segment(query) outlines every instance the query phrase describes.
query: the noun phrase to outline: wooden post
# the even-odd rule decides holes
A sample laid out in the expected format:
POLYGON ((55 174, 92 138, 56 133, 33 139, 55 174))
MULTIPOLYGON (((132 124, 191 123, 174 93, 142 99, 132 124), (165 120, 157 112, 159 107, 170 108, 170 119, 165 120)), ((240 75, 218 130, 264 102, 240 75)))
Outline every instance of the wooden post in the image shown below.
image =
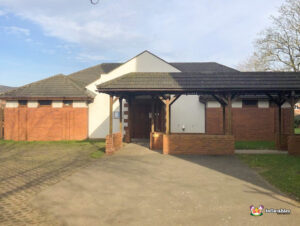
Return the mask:
POLYGON ((109 114, 109 135, 112 135, 113 131, 113 97, 114 96, 110 95, 110 99, 109 114))
POLYGON ((132 118, 131 114, 132 108, 132 98, 130 96, 127 98, 128 108, 128 120, 127 125, 126 138, 126 142, 129 143, 131 142, 131 134, 132 118))
POLYGON ((226 105, 224 104, 222 104, 222 111, 223 115, 222 113, 223 119, 223 133, 225 136, 226 132, 226 105))
POLYGON ((120 97, 119 100, 119 112, 120 116, 119 121, 120 131, 122 134, 123 128, 122 119, 123 121, 122 114, 122 97, 120 97))
POLYGON ((227 100, 227 118, 226 116, 227 122, 227 127, 226 134, 231 135, 232 133, 232 99, 231 95, 228 95, 227 100))
POLYGON ((278 105, 278 134, 279 138, 278 139, 279 145, 281 148, 281 137, 282 131, 281 133, 282 127, 282 112, 281 105, 278 105))
POLYGON ((169 135, 170 133, 170 99, 166 99, 165 102, 165 106, 166 122, 166 134, 169 135))
POLYGON ((155 100, 156 99, 152 98, 151 107, 151 132, 154 133, 155 131, 155 108, 154 110, 155 106, 155 100))
POLYGON ((291 103, 290 122, 290 135, 294 135, 295 134, 294 123, 295 119, 294 112, 295 100, 294 91, 291 96, 290 105, 291 103))

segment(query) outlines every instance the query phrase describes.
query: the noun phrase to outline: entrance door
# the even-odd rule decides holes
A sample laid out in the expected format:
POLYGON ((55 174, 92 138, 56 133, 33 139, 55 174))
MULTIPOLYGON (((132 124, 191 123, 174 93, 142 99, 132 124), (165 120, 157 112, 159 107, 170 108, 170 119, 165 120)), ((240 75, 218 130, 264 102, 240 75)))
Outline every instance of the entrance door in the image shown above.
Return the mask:
POLYGON ((149 115, 151 111, 151 102, 147 100, 134 100, 132 106, 133 107, 132 114, 132 138, 136 138, 143 139, 147 138, 148 139, 150 135, 150 128, 151 120, 149 117, 149 115))

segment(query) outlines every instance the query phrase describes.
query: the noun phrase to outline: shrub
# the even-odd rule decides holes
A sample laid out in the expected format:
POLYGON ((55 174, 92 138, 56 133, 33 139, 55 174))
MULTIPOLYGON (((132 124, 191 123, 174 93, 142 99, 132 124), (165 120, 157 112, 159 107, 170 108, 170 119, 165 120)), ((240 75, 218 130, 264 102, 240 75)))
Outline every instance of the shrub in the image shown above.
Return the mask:
POLYGON ((298 116, 295 116, 295 119, 294 124, 295 128, 299 128, 300 126, 300 115, 296 115, 298 116))

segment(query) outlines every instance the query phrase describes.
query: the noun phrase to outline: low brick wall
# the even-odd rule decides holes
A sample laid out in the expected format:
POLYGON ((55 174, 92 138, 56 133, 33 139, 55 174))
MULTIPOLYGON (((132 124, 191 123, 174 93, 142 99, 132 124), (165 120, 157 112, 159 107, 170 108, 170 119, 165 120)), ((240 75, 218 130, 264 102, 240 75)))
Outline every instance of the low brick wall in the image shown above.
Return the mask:
POLYGON ((120 131, 119 133, 115 133, 111 135, 107 135, 106 138, 106 154, 113 154, 113 153, 121 148, 122 148, 123 144, 122 138, 122 134, 120 131))
POLYGON ((284 151, 288 150, 288 139, 289 135, 287 134, 282 134, 281 137, 281 143, 279 143, 280 137, 277 133, 275 136, 275 146, 277 150, 286 150, 284 151))
POLYGON ((163 148, 163 137, 164 133, 160 132, 153 132, 155 133, 150 133, 150 149, 153 150, 162 150, 163 148))
POLYGON ((292 155, 300 155, 300 135, 295 135, 293 136, 289 136, 288 139, 288 153, 292 155))
POLYGON ((168 135, 163 135, 163 154, 186 154, 209 155, 225 155, 234 154, 234 150, 235 140, 233 135, 218 135, 196 134, 172 134, 168 135))

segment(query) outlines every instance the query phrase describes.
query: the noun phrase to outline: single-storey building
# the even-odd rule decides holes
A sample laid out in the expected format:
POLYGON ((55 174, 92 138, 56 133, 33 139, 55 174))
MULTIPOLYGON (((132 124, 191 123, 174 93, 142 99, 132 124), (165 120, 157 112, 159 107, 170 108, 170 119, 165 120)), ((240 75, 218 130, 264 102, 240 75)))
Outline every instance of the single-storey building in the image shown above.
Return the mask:
POLYGON ((255 140, 277 141, 280 133, 280 145, 282 149, 287 149, 287 137, 292 133, 291 127, 294 111, 294 105, 299 95, 300 87, 300 78, 298 73, 278 72, 240 72, 232 68, 213 62, 168 62, 149 52, 145 51, 124 63, 105 63, 76 72, 69 75, 56 75, 4 93, 0 98, 6 101, 4 113, 4 140, 73 140, 106 138, 107 135, 121 132, 121 137, 128 141, 135 139, 149 139, 151 131, 164 134, 168 129, 170 134, 192 134, 223 135, 225 131, 225 116, 230 108, 230 132, 236 140, 247 141, 255 140), (173 99, 169 113, 166 109, 166 101, 173 99), (265 86, 258 88, 265 81, 265 86), (236 80, 241 82, 235 86, 236 80))

